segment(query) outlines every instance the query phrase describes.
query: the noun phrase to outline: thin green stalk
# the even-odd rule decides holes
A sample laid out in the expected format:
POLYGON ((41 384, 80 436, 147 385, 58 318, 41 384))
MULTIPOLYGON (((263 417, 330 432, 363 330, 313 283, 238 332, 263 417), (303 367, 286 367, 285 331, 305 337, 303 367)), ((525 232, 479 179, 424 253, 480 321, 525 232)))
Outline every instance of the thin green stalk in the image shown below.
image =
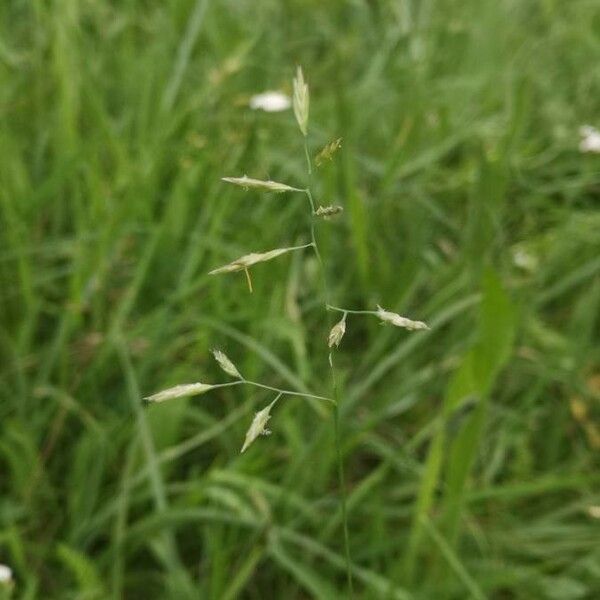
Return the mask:
POLYGON ((344 542, 344 547, 347 570, 347 583, 351 598, 353 594, 353 583, 352 576, 347 511, 347 503, 345 478, 341 448, 340 423, 340 418, 338 406, 339 399, 339 389, 335 372, 332 355, 330 354, 329 360, 336 404, 334 408, 334 430, 339 483, 341 490, 341 506, 344 542))
MULTIPOLYGON (((350 598, 353 598, 353 584, 347 513, 347 500, 345 478, 341 446, 339 409, 340 395, 333 358, 331 352, 329 358, 334 404, 333 418, 334 422, 334 440, 336 451, 336 456, 343 526, 344 548, 348 589, 350 598)), ((306 159, 309 183, 305 191, 309 201, 311 210, 310 221, 310 228, 312 245, 320 268, 324 297, 324 304, 328 318, 329 326, 331 329, 331 321, 328 310, 329 306, 330 294, 325 267, 315 234, 315 203, 310 189, 312 182, 312 168, 306 135, 304 137, 304 151, 306 159)))
POLYGON ((344 313, 349 314, 361 314, 376 315, 380 314, 376 311, 370 310, 353 310, 342 308, 337 307, 327 304, 327 309, 344 313))
POLYGON ((312 245, 316 256, 319 263, 325 295, 326 295, 326 306, 329 299, 328 288, 325 277, 325 269, 321 254, 316 240, 315 223, 314 216, 316 211, 314 202, 311 191, 308 187, 305 192, 309 200, 311 211, 310 227, 311 239, 311 245, 312 245))
MULTIPOLYGON (((187 394, 178 394, 170 397, 179 397, 183 395, 193 395, 214 389, 227 388, 242 385, 248 385, 268 390, 279 393, 280 395, 295 396, 319 400, 330 402, 335 405, 336 403, 334 399, 325 396, 321 396, 306 392, 300 392, 292 390, 283 389, 246 379, 240 376, 240 379, 223 383, 211 384, 205 384, 209 387, 205 390, 198 392, 194 390, 187 394)), ((147 401, 151 402, 164 400, 167 398, 162 398, 159 400, 153 396, 146 398, 147 401)))
POLYGON ((304 150, 305 156, 307 163, 307 167, 308 175, 312 177, 312 167, 309 150, 308 147, 307 136, 304 136, 304 150))
POLYGON ((298 392, 290 390, 286 390, 266 385, 261 383, 244 379, 239 381, 239 383, 243 383, 264 389, 276 392, 282 395, 286 395, 295 396, 327 401, 333 403, 335 406, 336 402, 334 399, 322 396, 312 394, 308 393, 298 392))

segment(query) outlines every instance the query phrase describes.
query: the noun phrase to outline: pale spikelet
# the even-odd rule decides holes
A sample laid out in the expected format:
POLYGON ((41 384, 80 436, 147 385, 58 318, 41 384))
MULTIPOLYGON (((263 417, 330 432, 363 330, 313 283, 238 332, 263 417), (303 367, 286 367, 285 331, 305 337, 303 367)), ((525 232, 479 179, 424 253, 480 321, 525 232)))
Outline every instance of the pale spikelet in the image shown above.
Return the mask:
POLYGON ((316 167, 320 167, 326 161, 330 161, 333 157, 333 156, 341 146, 342 138, 338 138, 324 146, 320 152, 316 155, 315 160, 316 167))
POLYGON ((291 99, 285 93, 278 91, 268 91, 263 93, 255 95, 250 98, 249 107, 255 110, 262 110, 266 112, 279 112, 289 109, 291 105, 291 99))
POLYGON ((341 320, 333 326, 328 336, 328 345, 330 349, 334 346, 338 347, 345 333, 346 329, 346 314, 345 312, 341 320))
POLYGON ((304 191, 285 184, 269 180, 261 180, 250 178, 245 175, 242 177, 226 177, 222 178, 222 181, 242 187, 246 190, 251 188, 278 193, 293 191, 299 192, 300 191, 304 191))
POLYGON ((246 434, 244 443, 241 450, 241 454, 261 435, 270 435, 271 431, 265 428, 271 416, 270 412, 272 408, 282 395, 280 393, 271 404, 270 404, 264 409, 256 413, 250 426, 246 434))
POLYGON ((143 399, 149 402, 161 402, 172 399, 183 397, 199 395, 204 393, 216 386, 197 382, 199 383, 185 384, 181 384, 167 389, 147 397, 143 399))
POLYGON ((212 270, 208 273, 211 275, 247 270, 251 266, 257 263, 269 261, 283 254, 310 246, 310 244, 296 247, 281 248, 262 253, 252 253, 241 257, 221 267, 212 270))
POLYGON ((240 373, 236 367, 226 354, 221 351, 217 349, 213 349, 212 353, 215 359, 223 371, 233 377, 240 379, 244 379, 240 373))
POLYGON ((301 67, 298 66, 296 76, 293 82, 293 105, 294 113, 300 129, 303 135, 306 136, 307 132, 309 112, 309 91, 308 86, 305 82, 301 67))
POLYGON ((13 574, 12 569, 8 566, 0 563, 0 586, 10 586, 13 582, 13 574))
POLYGON ((399 314, 387 311, 378 305, 377 308, 377 316, 385 323, 389 323, 395 326, 404 328, 410 330, 419 330, 430 329, 424 322, 418 321, 414 321, 405 317, 400 316, 399 314))
POLYGON ((330 205, 328 206, 319 206, 314 214, 318 216, 326 218, 339 214, 343 212, 343 207, 338 205, 330 205))

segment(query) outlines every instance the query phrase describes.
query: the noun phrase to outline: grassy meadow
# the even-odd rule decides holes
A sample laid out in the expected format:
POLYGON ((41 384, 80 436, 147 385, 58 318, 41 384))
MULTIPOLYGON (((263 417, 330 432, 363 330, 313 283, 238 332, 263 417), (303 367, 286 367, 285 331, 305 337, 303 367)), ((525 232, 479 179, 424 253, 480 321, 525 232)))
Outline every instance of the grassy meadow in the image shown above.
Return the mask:
POLYGON ((0 562, 13 569, 12 599, 202 599, 593 600, 600 589, 600 154, 580 152, 579 127, 600 125, 600 5, 594 0, 331 0, 170 0, 5 0, 0 3, 0 562), (308 244, 313 222, 332 304, 353 310, 387 309, 430 324, 426 332, 383 326, 373 316, 348 314, 346 335, 335 353, 339 406, 302 396, 284 396, 271 411, 270 434, 239 453, 254 414, 274 400, 274 392, 241 384, 149 406, 142 397, 181 383, 232 381, 215 363, 210 349, 223 349, 247 379, 305 394, 332 396, 327 336, 337 314, 325 311, 320 266, 310 247, 252 267, 253 294, 242 272, 212 276, 207 272, 247 253, 308 244), (269 113, 247 107, 253 94, 276 89, 291 95, 296 66, 301 64, 310 89, 309 156, 339 137, 343 147, 310 177, 316 204, 343 206, 341 216, 312 220, 302 193, 271 194, 227 185, 221 177, 246 175, 302 188, 308 185, 303 140, 292 110, 269 113))

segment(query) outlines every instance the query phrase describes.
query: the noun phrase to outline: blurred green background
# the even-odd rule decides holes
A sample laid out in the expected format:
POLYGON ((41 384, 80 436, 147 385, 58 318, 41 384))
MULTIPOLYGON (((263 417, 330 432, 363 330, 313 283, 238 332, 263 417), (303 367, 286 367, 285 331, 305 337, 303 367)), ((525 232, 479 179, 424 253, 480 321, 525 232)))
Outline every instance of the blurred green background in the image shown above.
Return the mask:
POLYGON ((351 317, 337 357, 341 383, 340 427, 355 598, 591 600, 600 597, 600 423, 600 155, 578 151, 582 124, 600 126, 600 5, 595 0, 351 0, 343 1, 155 0, 4 0, 0 5, 0 561, 15 570, 14 598, 158 598, 261 599, 348 598, 333 419, 326 406, 293 397, 277 404, 270 423, 273 433, 239 454, 252 415, 274 396, 241 386, 149 407, 140 398, 176 383, 226 381, 208 350, 221 347, 247 377, 275 386, 328 395, 327 323, 317 265, 309 249, 253 268, 254 294, 249 295, 243 275, 207 276, 208 271, 245 253, 309 242, 305 199, 298 195, 267 195, 225 185, 220 177, 246 175, 306 185, 302 140, 291 112, 267 113, 248 109, 250 96, 273 88, 289 93, 296 64, 302 65, 311 90, 310 153, 341 136, 343 149, 314 175, 317 203, 344 205, 343 216, 317 225, 334 304, 357 309, 387 308, 430 323, 431 331, 414 333, 379 325, 373 317, 351 317))

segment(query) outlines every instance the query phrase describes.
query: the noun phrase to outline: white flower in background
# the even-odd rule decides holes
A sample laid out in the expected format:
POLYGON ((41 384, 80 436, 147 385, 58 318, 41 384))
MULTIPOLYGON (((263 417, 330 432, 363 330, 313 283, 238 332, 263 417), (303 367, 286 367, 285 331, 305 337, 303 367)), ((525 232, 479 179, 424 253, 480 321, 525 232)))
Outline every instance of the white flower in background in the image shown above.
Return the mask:
POLYGON ((581 139, 579 146, 579 150, 584 153, 600 153, 600 131, 589 125, 585 125, 579 128, 581 139))
POLYGON ((512 254, 514 265, 526 271, 533 272, 537 269, 538 265, 538 258, 533 254, 524 248, 518 247, 513 249, 512 254))
POLYGON ((596 505, 592 505, 587 508, 587 513, 588 511, 589 516, 595 519, 600 519, 600 506, 596 505))
POLYGON ((13 581, 13 573, 11 568, 4 564, 0 564, 0 585, 10 585, 13 581))
POLYGON ((255 95, 250 98, 249 107, 255 110, 262 110, 266 112, 280 112, 289 109, 291 106, 291 99, 285 93, 278 91, 268 91, 263 93, 255 95))

